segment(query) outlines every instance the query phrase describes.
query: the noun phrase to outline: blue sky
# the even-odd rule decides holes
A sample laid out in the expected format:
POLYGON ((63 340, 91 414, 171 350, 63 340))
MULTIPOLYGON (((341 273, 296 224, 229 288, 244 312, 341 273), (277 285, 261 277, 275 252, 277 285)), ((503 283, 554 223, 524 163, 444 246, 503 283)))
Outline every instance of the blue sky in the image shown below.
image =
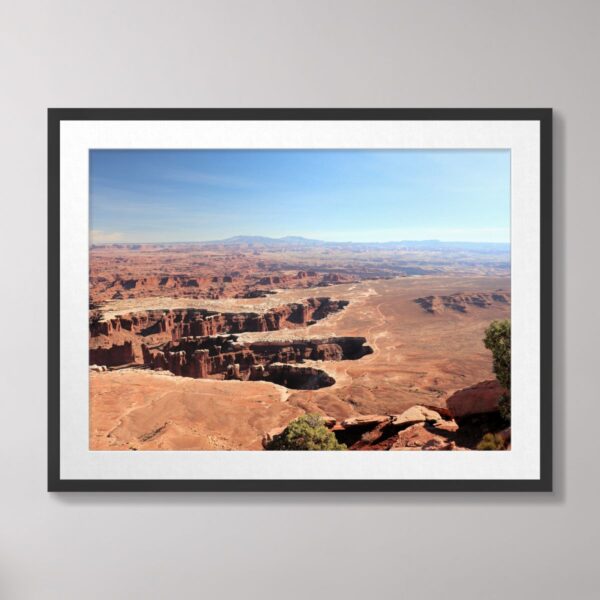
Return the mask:
POLYGON ((154 242, 214 240, 239 235, 257 235, 275 237, 294 235, 331 241, 383 241, 422 240, 509 242, 510 236, 510 155, 508 150, 112 150, 91 150, 90 155, 90 225, 92 242, 154 242))

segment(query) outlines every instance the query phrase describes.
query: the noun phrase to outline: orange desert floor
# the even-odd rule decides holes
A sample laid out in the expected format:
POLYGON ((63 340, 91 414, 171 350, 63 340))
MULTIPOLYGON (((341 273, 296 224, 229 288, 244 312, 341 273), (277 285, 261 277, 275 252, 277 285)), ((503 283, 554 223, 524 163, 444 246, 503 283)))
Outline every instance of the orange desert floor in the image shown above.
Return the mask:
MULTIPOLYGON (((466 305, 463 310, 441 306, 432 314, 414 300, 419 298, 460 293, 510 291, 510 277, 414 276, 338 285, 326 291, 332 298, 350 300, 348 308, 308 327, 264 333, 240 334, 240 340, 286 339, 337 336, 365 336, 374 353, 353 361, 330 361, 312 363, 336 378, 333 386, 315 390, 294 390, 266 382, 195 379, 142 369, 128 369, 90 373, 90 450, 260 450, 263 433, 285 425, 304 412, 316 412, 339 419, 364 414, 397 414, 416 404, 439 406, 455 391, 493 377, 491 355, 482 342, 485 329, 493 319, 510 318, 510 303, 494 303, 485 307, 466 305)), ((267 301, 277 303, 292 302, 324 293, 322 289, 281 290, 267 301)), ((154 299, 136 300, 136 306, 172 307, 191 304, 190 299, 154 299)), ((227 309, 252 306, 257 310, 265 300, 227 299, 227 309)), ((115 314, 130 307, 125 301, 108 303, 107 309, 115 314)), ((207 301, 194 300, 196 306, 207 301)), ((209 307, 218 308, 214 300, 209 307)))

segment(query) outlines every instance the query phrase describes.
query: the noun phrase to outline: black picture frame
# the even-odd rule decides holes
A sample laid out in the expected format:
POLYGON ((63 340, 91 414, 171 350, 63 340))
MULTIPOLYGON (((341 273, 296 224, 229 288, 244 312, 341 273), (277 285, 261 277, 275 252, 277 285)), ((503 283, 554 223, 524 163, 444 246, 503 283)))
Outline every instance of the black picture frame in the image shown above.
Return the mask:
POLYGON ((552 108, 404 109, 293 109, 227 109, 147 108, 143 109, 101 108, 49 108, 48 113, 48 491, 207 491, 318 492, 365 492, 510 491, 515 492, 552 491, 552 198, 552 108), (86 480, 61 479, 60 472, 60 177, 60 123, 68 120, 143 120, 321 120, 325 121, 348 120, 400 120, 539 121, 540 127, 540 332, 540 478, 530 480, 318 480, 86 480))

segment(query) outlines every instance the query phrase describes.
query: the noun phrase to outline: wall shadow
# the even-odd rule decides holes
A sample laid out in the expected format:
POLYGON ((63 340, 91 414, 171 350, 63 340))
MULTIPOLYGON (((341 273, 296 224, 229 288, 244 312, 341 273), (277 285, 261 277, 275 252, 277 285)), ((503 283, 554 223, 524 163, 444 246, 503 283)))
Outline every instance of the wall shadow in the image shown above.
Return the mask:
POLYGON ((565 503, 567 495, 566 484, 566 384, 566 277, 567 259, 566 236, 566 125, 564 115, 555 111, 553 123, 553 375, 553 468, 554 492, 405 492, 375 493, 247 492, 239 493, 205 492, 51 492, 52 501, 67 505, 106 506, 207 506, 256 507, 277 505, 290 507, 315 506, 350 506, 378 507, 395 505, 408 507, 445 505, 450 506, 473 506, 477 505, 514 507, 534 505, 545 506, 565 503))

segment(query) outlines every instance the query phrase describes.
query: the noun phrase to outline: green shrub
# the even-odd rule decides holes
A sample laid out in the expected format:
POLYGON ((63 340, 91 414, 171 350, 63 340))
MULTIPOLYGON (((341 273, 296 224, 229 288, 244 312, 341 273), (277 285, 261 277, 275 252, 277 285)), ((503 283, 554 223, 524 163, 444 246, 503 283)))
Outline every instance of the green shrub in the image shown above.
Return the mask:
POLYGON ((486 433, 475 449, 480 450, 505 450, 505 444, 503 438, 499 435, 491 433, 486 433))
POLYGON ((504 394, 499 401, 499 410, 500 414, 504 420, 510 422, 511 418, 511 398, 509 394, 504 394))
POLYGON ((493 360, 493 369, 500 384, 508 390, 508 393, 503 395, 499 401, 499 410, 500 414, 505 421, 510 422, 511 418, 511 398, 510 394, 511 378, 511 324, 510 320, 503 320, 501 321, 493 321, 486 330, 484 340, 485 346, 492 352, 493 360))
POLYGON ((346 448, 345 444, 340 444, 331 430, 326 427, 324 419, 320 415, 308 413, 302 416, 289 423, 283 432, 272 440, 267 446, 267 450, 328 450, 332 451, 345 450, 346 448))
POLYGON ((511 325, 510 320, 504 320, 500 321, 493 321, 486 330, 484 340, 485 347, 491 351, 493 356, 493 369, 500 384, 508 390, 510 390, 511 364, 511 325))

